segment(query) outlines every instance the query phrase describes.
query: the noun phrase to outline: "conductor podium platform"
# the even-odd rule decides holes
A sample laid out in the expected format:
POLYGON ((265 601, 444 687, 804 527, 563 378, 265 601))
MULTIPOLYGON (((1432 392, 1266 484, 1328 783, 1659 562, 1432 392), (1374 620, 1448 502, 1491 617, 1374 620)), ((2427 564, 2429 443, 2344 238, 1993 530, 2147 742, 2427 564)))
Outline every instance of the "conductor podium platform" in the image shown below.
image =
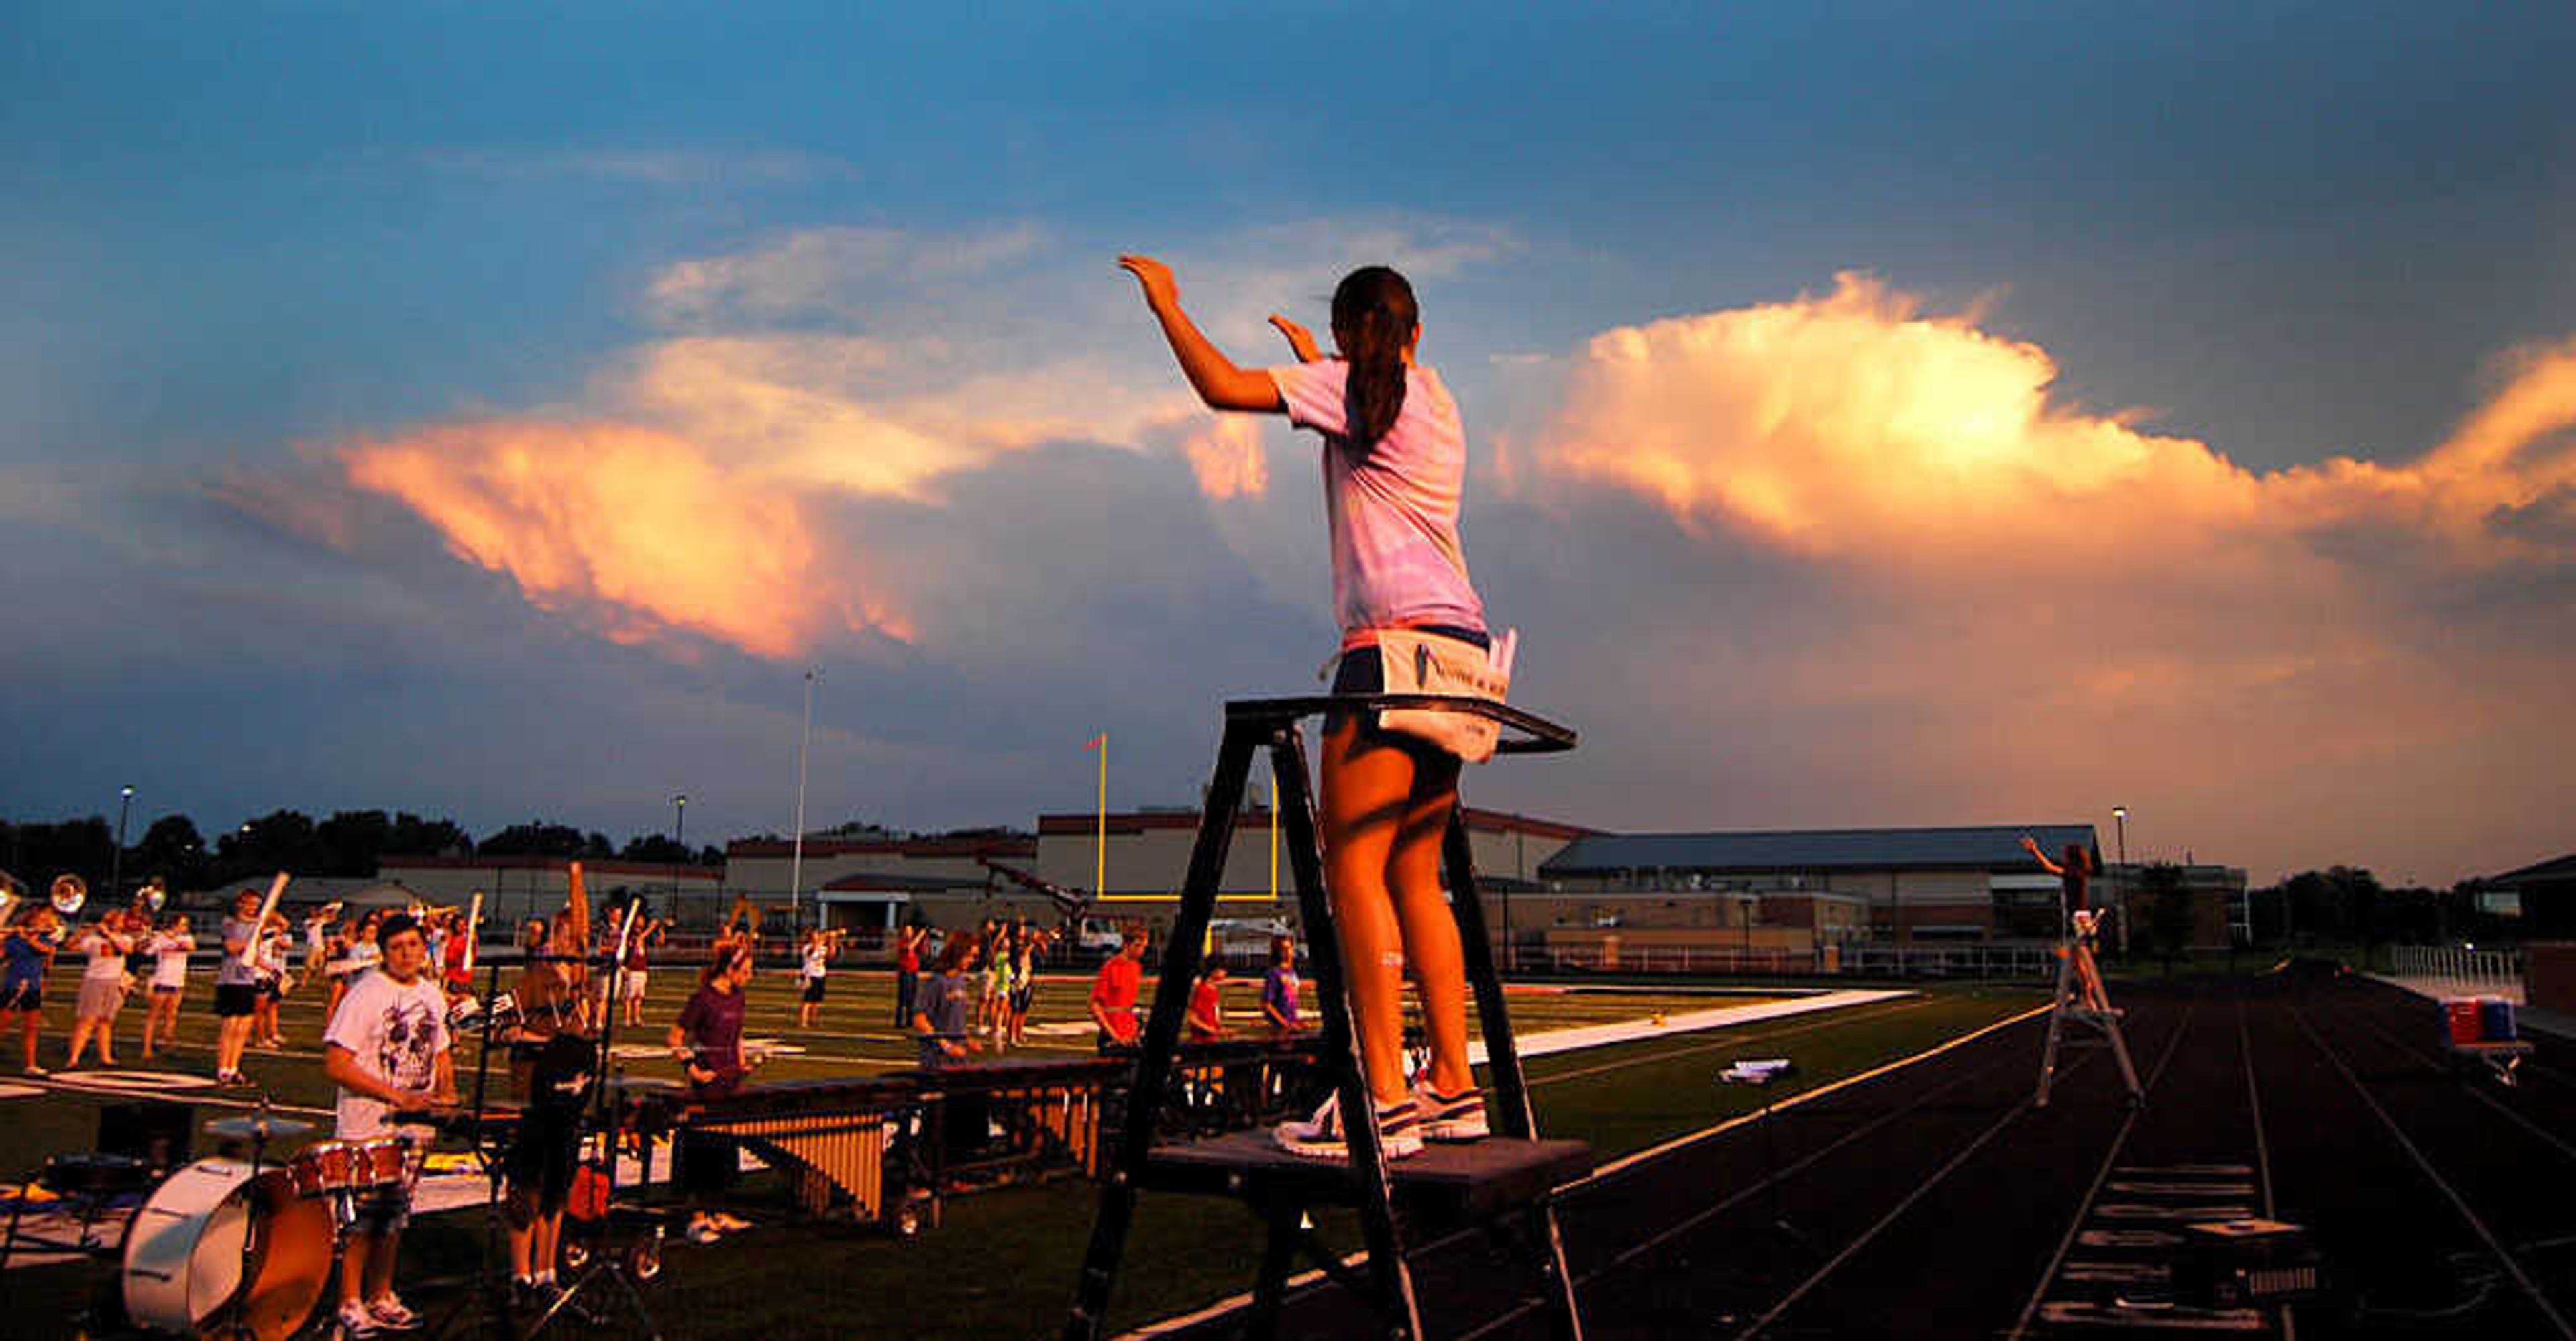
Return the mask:
POLYGON ((1496 1135, 1472 1144, 1434 1145, 1398 1162, 1385 1159, 1373 1122, 1349 1123, 1349 1159, 1312 1160, 1278 1149, 1262 1129, 1177 1141, 1163 1128, 1178 1074, 1175 1052, 1255 752, 1270 754, 1281 833, 1305 929, 1320 1020, 1317 1053, 1343 1114, 1370 1113, 1324 878, 1301 722, 1311 716, 1390 710, 1463 713, 1486 718, 1502 729, 1496 755, 1561 752, 1575 746, 1574 732, 1499 703, 1465 697, 1379 694, 1234 701, 1226 705, 1224 733, 1138 1056, 1135 1085, 1109 1166, 1073 1306, 1062 1333, 1068 1341, 1095 1341, 1105 1333, 1110 1298, 1139 1195, 1146 1192, 1224 1196, 1244 1203, 1267 1231, 1248 1329, 1257 1338, 1273 1333, 1292 1260, 1301 1248, 1333 1281, 1352 1290, 1376 1315, 1379 1336, 1405 1341, 1425 1335, 1407 1256, 1406 1236, 1474 1223, 1514 1231, 1534 1267, 1544 1308, 1558 1337, 1576 1341, 1583 1334, 1552 1200, 1552 1190, 1591 1171, 1591 1153, 1582 1143, 1540 1140, 1492 955, 1466 831, 1454 806, 1442 844, 1442 872, 1488 1056, 1488 1118, 1496 1135), (1354 1272, 1316 1239, 1308 1207, 1354 1207, 1366 1244, 1363 1268, 1354 1272))
MULTIPOLYGON (((1414 1227, 1487 1220, 1524 1209, 1545 1199, 1553 1189, 1591 1174, 1594 1165, 1589 1145, 1579 1141, 1492 1138, 1465 1144, 1428 1144, 1419 1154, 1388 1165, 1390 1196, 1396 1208, 1414 1227)), ((1362 1176, 1346 1161, 1303 1158, 1279 1148, 1267 1131, 1244 1131, 1199 1141, 1155 1147, 1138 1182, 1145 1190, 1240 1197, 1255 1204, 1358 1205, 1365 1193, 1362 1176)))

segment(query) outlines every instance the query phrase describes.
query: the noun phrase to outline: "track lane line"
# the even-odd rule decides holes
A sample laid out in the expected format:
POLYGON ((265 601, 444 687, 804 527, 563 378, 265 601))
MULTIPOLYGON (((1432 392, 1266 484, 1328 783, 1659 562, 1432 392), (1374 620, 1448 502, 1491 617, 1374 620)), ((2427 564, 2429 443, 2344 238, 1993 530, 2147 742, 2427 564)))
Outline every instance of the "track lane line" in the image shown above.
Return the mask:
MULTIPOLYGON (((1991 1023, 1933 1047, 1788 1098, 1773 1106, 1774 1112, 1819 1099, 1838 1090, 1929 1060, 2046 1012, 2050 1007, 2038 1006, 1991 1023)), ((1712 1138, 1758 1119, 1759 1113, 1747 1113, 1632 1154, 1551 1192, 1551 1197, 1563 1197, 1592 1188, 1602 1180, 1689 1145, 1712 1138)), ((1165 1336, 1250 1307, 1253 1295, 1248 1291, 1217 1300, 1191 1312, 1142 1324, 1120 1335, 1120 1341, 1165 1336)), ((1282 1291, 1282 1308, 1327 1280, 1324 1270, 1310 1269, 1289 1278, 1282 1291)), ((1482 1231, 1471 1227, 1424 1243, 1414 1249, 1415 1255, 1431 1252, 1482 1231)), ((1527 1316, 1536 1308, 1526 1303, 1480 1326, 1476 1335, 1527 1316)), ((1819 1021, 1809 1029, 1862 1022, 1858 1015, 1849 1015, 1835 1021, 1819 1021)), ((1935 1089, 1944 1089, 1990 1072, 2003 1064, 1999 1062, 1935 1089)), ((1363 1263, 1365 1251, 1345 1255, 1338 1265, 1347 1268, 1363 1263)), ((1898 1112, 1911 1112, 1929 1101, 1929 1093, 1898 1112)), ((1597 1268, 1580 1278, 1578 1285, 1598 1277, 1606 1268, 1597 1268)), ((2067 1068, 2070 1072, 2089 1058, 2079 1058, 2067 1068)), ((1768 1186, 1767 1180, 1747 1192, 1768 1186)))
MULTIPOLYGON (((2038 1281, 2007 1335, 2006 1341, 2017 1341, 2024 1335, 2068 1253, 2089 1216, 2103 1186, 2121 1156, 2144 1108, 2144 1100, 2132 1105, 2114 1135, 2102 1161, 2066 1231, 2044 1267, 2038 1281)), ((2197 1015, 2197 998, 2187 1004, 2183 1018, 2142 1088, 2142 1093, 2152 1093, 2197 1015)))
MULTIPOLYGON (((2024 1097, 1872 1225, 1738 1335, 1747 1339, 1757 1336, 1906 1213, 1913 1206, 2016 1120, 2035 1110, 2032 1097, 2024 1097)), ((2171 1044, 2144 1088, 2151 1090, 2173 1053, 2171 1044)), ((2128 1127, 2125 1121, 2120 1135, 2124 1140, 2128 1127)), ((2178 1025, 2175 1036, 2177 1042, 2183 1030, 2178 1025)), ((2133 1109, 2127 1121, 2135 1121, 2133 1109)))
POLYGON ((2576 1341, 2576 1329, 2558 1312, 2538 1286, 2456 1188, 2438 1170, 2309 1021, 2297 1005, 2287 1005, 2293 1019, 2317 1049, 2355 1091, 2421 1171, 2431 1180, 2556 1330, 2566 1341, 2576 1341))

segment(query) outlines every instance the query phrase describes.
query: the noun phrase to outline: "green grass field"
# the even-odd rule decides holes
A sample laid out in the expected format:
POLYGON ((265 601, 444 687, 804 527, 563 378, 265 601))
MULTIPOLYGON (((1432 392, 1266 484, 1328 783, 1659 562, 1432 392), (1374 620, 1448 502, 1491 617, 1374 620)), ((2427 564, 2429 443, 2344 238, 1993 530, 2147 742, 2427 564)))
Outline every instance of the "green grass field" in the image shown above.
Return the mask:
MULTIPOLYGON (((667 1335, 682 1337, 1045 1335, 1058 1329, 1089 1227, 1095 1194, 1078 1181, 952 1198, 943 1225, 908 1243, 862 1228, 783 1224, 784 1192, 776 1179, 756 1176, 744 1183, 745 1213, 763 1226, 710 1247, 675 1246, 648 1296, 667 1335)), ((1951 988, 1843 1010, 1531 1059, 1527 1068, 1543 1131, 1590 1140, 1603 1161, 1704 1127, 1750 1108, 1752 1095, 1711 1081, 1736 1056, 1788 1054, 1800 1061, 1802 1087, 1822 1084, 1936 1044, 2039 1002, 2036 991, 1951 988)), ((1250 1213, 1225 1201, 1147 1196, 1142 1205, 1113 1315, 1122 1327, 1185 1310, 1245 1288, 1257 1264, 1258 1236, 1250 1213)), ((911 1044, 893 1029, 890 974, 839 971, 816 1030, 796 1030, 795 984, 785 973, 765 970, 753 983, 746 1035, 804 1049, 777 1054, 755 1077, 859 1076, 911 1064, 911 1044)), ((1763 998, 1761 994, 1656 990, 1514 990, 1513 1025, 1520 1035, 1763 998)), ((50 1151, 92 1149, 100 1097, 63 1092, 0 1103, 0 1172, 32 1171, 50 1151)), ((406 1241, 404 1278, 422 1306, 448 1299, 482 1254, 483 1217, 464 1212, 423 1218, 406 1241)), ((330 1095, 319 1069, 320 998, 297 996, 285 1003, 282 1022, 294 1048, 250 1055, 246 1067, 281 1105, 323 1107, 330 1095)), ((31 1317, 65 1318, 108 1273, 102 1268, 62 1266, 10 1272, 13 1296, 43 1307, 31 1317)), ((211 1069, 211 1019, 203 999, 190 1002, 180 1047, 151 1066, 202 1073, 211 1069)), ((681 970, 656 970, 640 1042, 657 1042, 694 979, 681 970)), ((1085 978, 1042 979, 1033 1024, 1083 1021, 1085 978)), ((1021 1056, 1089 1056, 1088 1032, 1035 1037, 1021 1056)), ((1247 1021, 1258 994, 1252 980, 1237 980, 1228 990, 1228 1012, 1247 1021)), ((132 1070, 140 1015, 129 1009, 120 1032, 119 1067, 132 1070)), ((668 1060, 640 1057, 629 1064, 637 1076, 673 1073, 668 1060)), ((178 1095, 213 1116, 209 1100, 241 1102, 212 1089, 178 1095)), ((59 1062, 62 1021, 50 1021, 48 1065, 59 1062)), ((470 1079, 476 1055, 470 1042, 459 1051, 459 1076, 470 1079)), ((1345 1226, 1327 1222, 1326 1237, 1351 1238, 1345 1226)))

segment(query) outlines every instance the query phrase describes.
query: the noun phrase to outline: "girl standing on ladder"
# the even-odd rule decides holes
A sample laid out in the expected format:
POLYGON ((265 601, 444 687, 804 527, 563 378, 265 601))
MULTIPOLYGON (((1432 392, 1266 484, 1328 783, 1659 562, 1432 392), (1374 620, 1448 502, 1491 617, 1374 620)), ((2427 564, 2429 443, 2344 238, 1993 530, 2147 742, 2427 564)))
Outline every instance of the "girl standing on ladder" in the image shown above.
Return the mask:
MULTIPOLYGON (((1466 453, 1459 412, 1437 373, 1415 361, 1421 330, 1415 294, 1401 274, 1380 265, 1356 270, 1342 280, 1331 301, 1331 329, 1341 357, 1327 359, 1305 327, 1273 314, 1298 362, 1269 370, 1239 368, 1212 344, 1182 310, 1170 269, 1149 257, 1124 256, 1190 385, 1213 410, 1279 414, 1323 436, 1322 464, 1341 653, 1331 688, 1336 696, 1383 692, 1380 633, 1395 629, 1442 634, 1479 648, 1489 645, 1482 604, 1471 584, 1458 532, 1466 453)), ((1442 842, 1456 802, 1457 756, 1346 710, 1326 716, 1321 747, 1321 826, 1332 914, 1381 1146, 1389 1159, 1418 1153, 1424 1139, 1473 1140, 1487 1133, 1486 1112, 1467 1058, 1463 955, 1439 877, 1442 842), (1411 1086, 1403 1070, 1401 976, 1409 963, 1423 1003, 1432 1061, 1411 1086)), ((1347 1158, 1339 1114, 1330 1104, 1314 1121, 1281 1124, 1280 1145, 1304 1157, 1347 1158)))
POLYGON ((2082 1009, 2108 1014, 2112 1011, 2093 951, 2099 924, 2097 914, 2089 907, 2089 878, 2096 870, 2088 849, 2080 843, 2067 844, 2061 862, 2049 859, 2030 835, 2024 833, 2019 842, 2046 872, 2061 879, 2062 897, 2072 930, 2064 952, 2071 958, 2078 984, 2082 1009))

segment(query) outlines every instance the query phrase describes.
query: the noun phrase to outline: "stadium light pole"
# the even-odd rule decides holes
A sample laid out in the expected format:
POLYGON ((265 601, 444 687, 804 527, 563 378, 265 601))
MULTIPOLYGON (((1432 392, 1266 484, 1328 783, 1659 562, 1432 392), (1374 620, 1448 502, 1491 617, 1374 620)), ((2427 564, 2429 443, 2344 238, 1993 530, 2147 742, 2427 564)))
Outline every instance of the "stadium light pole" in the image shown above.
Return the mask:
POLYGON ((788 933, 792 939, 801 924, 801 866, 806 807, 807 765, 815 686, 820 674, 819 668, 810 668, 805 673, 803 726, 800 734, 797 787, 791 853, 791 921, 788 933))
POLYGON ((2129 812, 2124 805, 2115 805, 2113 809, 2116 835, 2116 850, 2119 873, 2115 897, 2119 918, 2121 951, 2125 957, 2130 943, 2130 910, 2127 900, 2128 869, 2125 853, 2125 822, 2129 812))
POLYGON ((674 842, 680 854, 673 867, 670 891, 670 900, 675 910, 678 903, 678 884, 680 863, 686 860, 684 813, 687 797, 685 793, 675 793, 672 798, 674 809, 674 842))
POLYGON ((136 789, 129 784, 121 787, 120 811, 115 851, 112 856, 111 876, 109 884, 109 895, 111 903, 121 898, 121 867, 126 841, 130 803, 136 789))

